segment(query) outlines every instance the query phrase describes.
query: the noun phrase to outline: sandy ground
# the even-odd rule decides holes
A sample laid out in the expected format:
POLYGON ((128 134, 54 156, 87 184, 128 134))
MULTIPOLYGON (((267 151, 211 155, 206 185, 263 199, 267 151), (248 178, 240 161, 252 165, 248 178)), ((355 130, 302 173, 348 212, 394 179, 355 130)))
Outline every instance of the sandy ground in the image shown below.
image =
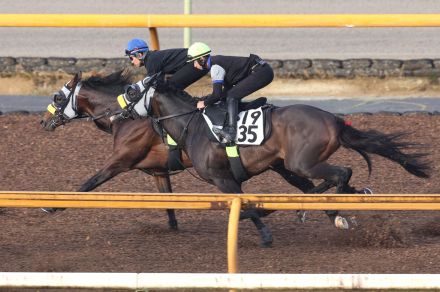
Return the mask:
MULTIPOLYGON (((35 208, 0 208, 2 231, 0 238, 0 271, 71 272, 227 272, 226 252, 227 212, 216 211, 177 210, 179 231, 169 230, 164 210, 90 209, 71 209, 51 215, 46 214, 35 208)), ((359 222, 347 231, 336 230, 321 211, 310 212, 306 224, 299 223, 293 211, 279 211, 263 219, 271 229, 274 236, 273 248, 266 249, 260 248, 258 234, 251 221, 240 222, 239 239, 239 266, 241 272, 252 273, 438 273, 440 266, 440 216, 438 212, 381 211, 373 212, 345 211, 344 215, 359 222)), ((84 121, 72 123, 51 133, 40 129, 38 115, 13 115, 0 116, 0 133, 2 140, 0 147, 0 190, 74 191, 104 164, 112 149, 112 137, 96 129, 93 124, 84 121)), ((439 144, 440 117, 423 115, 405 116, 375 115, 354 115, 345 117, 352 121, 354 127, 389 132, 400 130, 410 131, 409 140, 425 144, 430 154, 429 158, 433 163, 432 178, 425 180, 410 175, 397 165, 373 155, 373 173, 369 178, 366 164, 358 154, 344 149, 338 150, 329 162, 351 167, 353 171, 352 185, 358 188, 369 186, 377 193, 440 193, 439 166, 440 155, 439 144)), ((120 175, 97 189, 97 191, 134 192, 156 192, 152 178, 137 170, 120 175)), ((267 172, 251 179, 243 185, 246 193, 298 193, 275 173, 267 172)), ((197 180, 186 171, 172 177, 173 191, 178 192, 218 192, 216 188, 197 180)))

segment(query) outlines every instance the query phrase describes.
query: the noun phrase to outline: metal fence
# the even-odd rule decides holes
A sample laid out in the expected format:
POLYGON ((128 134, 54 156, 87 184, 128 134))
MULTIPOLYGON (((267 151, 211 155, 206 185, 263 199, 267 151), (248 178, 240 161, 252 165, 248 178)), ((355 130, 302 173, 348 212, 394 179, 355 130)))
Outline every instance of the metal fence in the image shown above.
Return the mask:
POLYGON ((151 47, 156 50, 160 48, 157 28, 195 27, 212 28, 256 28, 260 27, 285 28, 294 28, 339 27, 343 28, 366 27, 440 27, 440 14, 287 14, 223 15, 210 14, 188 15, 160 15, 152 14, 148 15, 130 14, 121 15, 105 14, 0 14, 0 27, 100 27, 125 28, 129 27, 136 28, 149 28, 151 47))

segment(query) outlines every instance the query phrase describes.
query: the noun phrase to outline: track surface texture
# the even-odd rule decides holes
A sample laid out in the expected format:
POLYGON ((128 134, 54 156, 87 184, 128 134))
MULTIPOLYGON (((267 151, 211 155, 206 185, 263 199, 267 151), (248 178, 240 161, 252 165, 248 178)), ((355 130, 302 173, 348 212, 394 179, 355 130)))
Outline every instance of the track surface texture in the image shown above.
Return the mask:
MULTIPOLYGON (((0 208, 2 231, 0 238, 0 271, 51 272, 227 272, 226 242, 228 213, 223 211, 176 210, 179 231, 169 230, 165 210, 96 209, 71 209, 53 214, 47 214, 36 208, 0 208)), ((309 212, 305 223, 298 222, 294 211, 278 211, 263 219, 273 232, 274 239, 273 248, 260 248, 258 234, 251 221, 241 221, 239 228, 239 267, 241 272, 252 273, 437 273, 440 269, 440 213, 432 211, 343 211, 346 217, 357 222, 345 231, 335 229, 322 211, 309 212)), ((46 132, 39 125, 40 116, 36 114, 12 114, 0 116, 0 191, 74 191, 100 168, 112 151, 112 137, 96 129, 92 123, 84 121, 74 122, 53 132, 46 132)), ((377 129, 383 132, 410 131, 409 140, 427 145, 433 165, 432 178, 425 180, 409 175, 397 164, 373 155, 373 172, 369 178, 366 163, 357 153, 340 148, 331 158, 329 162, 353 168, 352 185, 358 188, 369 186, 375 193, 400 194, 440 193, 440 186, 438 162, 440 158, 440 116, 420 114, 402 116, 382 114, 368 115, 345 115, 357 129, 377 129)), ((152 178, 139 171, 132 171, 120 175, 95 191, 157 192, 152 178)), ((299 193, 275 173, 267 172, 246 182, 243 189, 247 193, 299 193)), ((218 192, 216 188, 193 178, 189 173, 184 172, 172 177, 173 191, 178 192, 218 192)))

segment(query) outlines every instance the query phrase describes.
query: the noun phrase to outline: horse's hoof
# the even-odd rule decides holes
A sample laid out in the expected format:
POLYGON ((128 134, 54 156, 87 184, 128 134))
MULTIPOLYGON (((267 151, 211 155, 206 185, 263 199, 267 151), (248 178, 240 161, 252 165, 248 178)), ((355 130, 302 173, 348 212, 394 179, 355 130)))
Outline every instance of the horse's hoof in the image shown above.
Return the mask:
POLYGON ((367 187, 362 189, 358 191, 357 192, 357 193, 362 194, 370 195, 374 193, 373 192, 370 188, 367 187))
POLYGON ((54 208, 41 208, 42 211, 46 213, 51 214, 56 212, 56 209, 54 208))
POLYGON ((345 230, 349 229, 349 225, 346 219, 343 217, 339 215, 335 217, 334 224, 336 228, 340 229, 345 230))
POLYGON ((39 208, 43 211, 49 214, 52 214, 58 211, 63 211, 66 209, 64 208, 58 208, 46 207, 42 207, 44 208, 39 208))
POLYGON ((300 223, 305 223, 306 217, 306 215, 307 211, 299 210, 297 210, 296 213, 298 219, 300 223))
POLYGON ((178 230, 178 225, 177 221, 169 221, 168 224, 169 224, 169 228, 172 230, 178 230))
POLYGON ((272 242, 262 242, 261 245, 262 248, 271 248, 272 246, 272 242))
POLYGON ((273 238, 271 233, 267 226, 264 227, 259 230, 259 231, 262 238, 261 246, 264 247, 271 247, 271 246, 273 242, 273 238))

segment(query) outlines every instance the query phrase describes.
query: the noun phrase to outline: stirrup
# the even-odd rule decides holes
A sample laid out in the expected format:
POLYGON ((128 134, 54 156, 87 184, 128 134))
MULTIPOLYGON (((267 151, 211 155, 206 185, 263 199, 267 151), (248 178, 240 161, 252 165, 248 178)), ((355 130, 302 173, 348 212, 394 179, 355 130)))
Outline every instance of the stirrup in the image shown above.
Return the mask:
POLYGON ((217 128, 213 128, 213 132, 216 134, 220 136, 220 138, 224 140, 223 143, 229 144, 235 142, 236 134, 236 130, 232 127, 227 126, 222 129, 217 128))

